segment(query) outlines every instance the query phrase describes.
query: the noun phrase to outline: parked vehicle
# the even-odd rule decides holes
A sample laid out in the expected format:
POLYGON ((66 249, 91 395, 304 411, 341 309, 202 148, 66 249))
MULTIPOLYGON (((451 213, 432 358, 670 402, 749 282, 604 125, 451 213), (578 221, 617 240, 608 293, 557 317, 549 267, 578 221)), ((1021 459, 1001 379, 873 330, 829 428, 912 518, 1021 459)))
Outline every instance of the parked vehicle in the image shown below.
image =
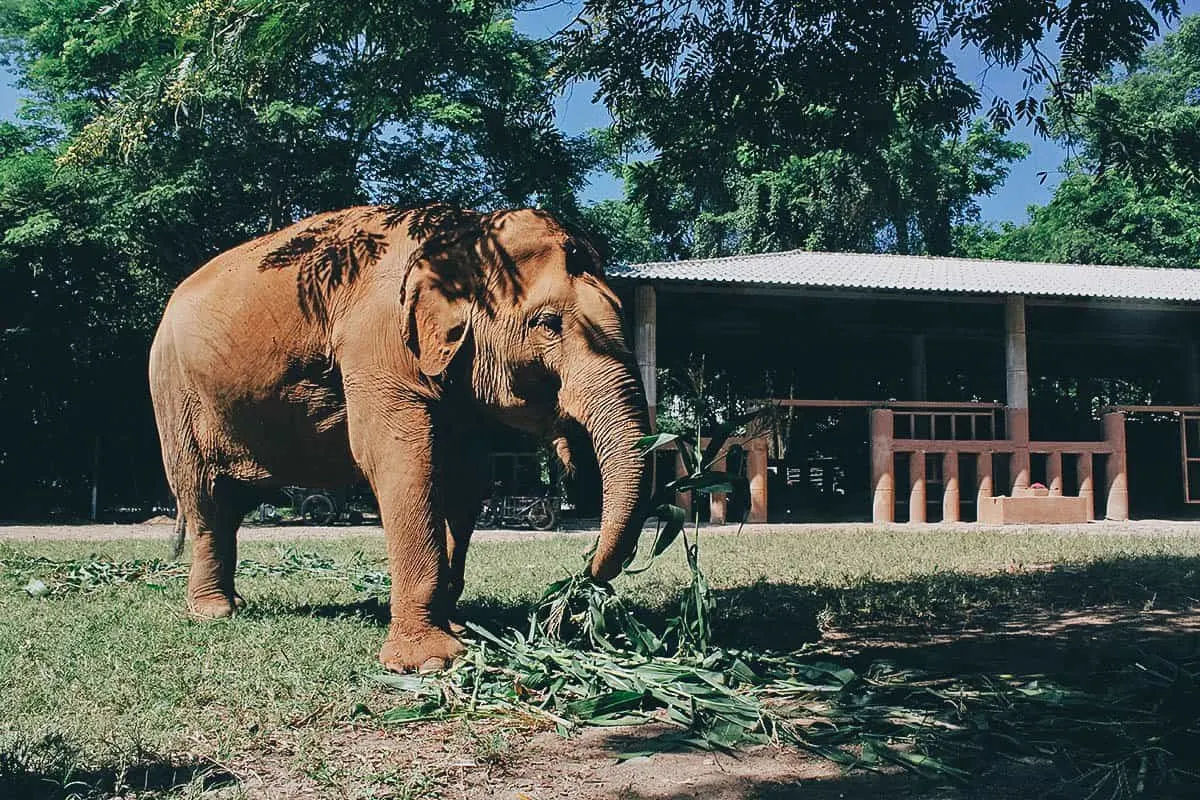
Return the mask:
POLYGON ((347 491, 333 491, 293 486, 281 488, 282 493, 291 503, 286 515, 281 508, 269 503, 262 503, 251 516, 253 521, 269 524, 281 522, 287 519, 299 520, 308 525, 326 526, 344 520, 356 526, 364 522, 363 506, 367 504, 347 491))
POLYGON ((558 513, 561 502, 560 498, 548 491, 539 496, 517 496, 503 495, 498 485, 491 497, 485 500, 476 523, 478 528, 505 527, 522 527, 527 526, 535 530, 544 531, 553 529, 558 521, 558 513))

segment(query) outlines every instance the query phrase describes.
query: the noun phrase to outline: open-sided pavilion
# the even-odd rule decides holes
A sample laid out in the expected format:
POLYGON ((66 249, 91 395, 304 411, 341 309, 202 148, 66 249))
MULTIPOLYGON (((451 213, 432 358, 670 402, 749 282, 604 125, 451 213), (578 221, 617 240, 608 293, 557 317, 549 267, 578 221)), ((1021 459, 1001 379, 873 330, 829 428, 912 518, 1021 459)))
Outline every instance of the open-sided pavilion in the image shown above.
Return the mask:
POLYGON ((750 487, 748 498, 713 497, 709 513, 715 521, 737 515, 730 502, 751 521, 783 519, 872 519, 877 522, 1021 519, 1023 514, 1095 518, 1186 517, 1200 507, 1200 270, 1006 262, 951 258, 796 251, 772 254, 617 266, 609 275, 632 309, 635 350, 652 409, 658 410, 658 368, 683 365, 691 354, 705 354, 707 365, 747 392, 782 407, 774 434, 746 439, 731 468, 745 471, 750 487), (1038 496, 1024 506, 1000 499, 1038 496))

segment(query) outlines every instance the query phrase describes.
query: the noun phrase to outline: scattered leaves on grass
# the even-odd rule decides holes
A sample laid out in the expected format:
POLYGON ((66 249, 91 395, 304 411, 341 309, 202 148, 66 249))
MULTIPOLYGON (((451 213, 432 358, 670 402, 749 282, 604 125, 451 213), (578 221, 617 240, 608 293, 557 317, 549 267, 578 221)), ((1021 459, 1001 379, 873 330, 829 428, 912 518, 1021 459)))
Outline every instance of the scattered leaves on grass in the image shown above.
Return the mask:
MULTIPOLYGON (((28 556, 10 548, 0 549, 0 572, 22 580, 33 575, 23 587, 25 592, 34 597, 57 597, 78 592, 87 592, 115 585, 140 584, 159 588, 169 582, 187 579, 188 563, 155 559, 135 559, 123 561, 100 559, 55 560, 50 558, 28 556)), ((322 579, 348 582, 361 592, 375 594, 383 587, 383 593, 390 582, 386 572, 379 571, 374 564, 360 555, 346 565, 340 565, 333 559, 314 553, 300 551, 290 547, 282 550, 278 560, 270 563, 249 559, 240 560, 236 569, 241 577, 284 576, 302 575, 322 579)))

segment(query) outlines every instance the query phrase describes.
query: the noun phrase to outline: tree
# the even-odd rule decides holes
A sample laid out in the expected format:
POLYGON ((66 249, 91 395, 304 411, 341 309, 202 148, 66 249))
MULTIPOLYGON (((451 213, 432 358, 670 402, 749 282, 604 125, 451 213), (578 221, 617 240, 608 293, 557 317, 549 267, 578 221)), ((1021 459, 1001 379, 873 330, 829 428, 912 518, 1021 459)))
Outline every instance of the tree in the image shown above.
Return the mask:
POLYGON ((1158 31, 1157 20, 1175 18, 1180 6, 1173 0, 1122 0, 1101 4, 1048 0, 1014 3, 962 3, 957 0, 783 2, 776 0, 586 0, 577 21, 564 38, 563 73, 597 80, 600 96, 613 114, 619 135, 658 154, 662 173, 689 186, 703 186, 727 167, 729 154, 746 149, 756 161, 773 152, 781 157, 763 168, 777 169, 785 158, 834 150, 860 155, 878 153, 892 136, 897 118, 911 121, 920 129, 954 133, 980 106, 980 95, 958 77, 945 52, 953 41, 978 48, 991 63, 1022 68, 1027 77, 1024 96, 1015 102, 999 97, 988 112, 994 122, 1008 124, 1019 118, 1044 128, 1046 123, 1037 89, 1044 86, 1063 110, 1113 63, 1132 64, 1158 31), (1057 66, 1042 45, 1050 37, 1062 53, 1057 66))
POLYGON ((937 132, 897 123, 893 138, 876 154, 856 154, 843 150, 827 150, 804 156, 791 154, 772 169, 742 150, 736 163, 701 191, 681 181, 672 182, 660 162, 641 162, 626 168, 627 202, 602 206, 603 228, 622 241, 621 254, 627 261, 651 260, 645 256, 704 257, 794 249, 945 254, 951 250, 953 227, 978 218, 977 196, 992 193, 1006 179, 1010 163, 1024 157, 1028 147, 1008 140, 988 124, 977 120, 963 136, 942 138, 937 132))
POLYGON ((1069 121, 1060 118, 1054 131, 1076 154, 1064 167, 1066 175, 1048 206, 1031 209, 1028 224, 1006 226, 998 230, 975 227, 958 231, 957 250, 970 255, 1021 260, 1183 267, 1200 265, 1200 58, 1200 17, 1190 17, 1158 46, 1147 51, 1144 61, 1128 74, 1112 74, 1079 102, 1079 112, 1069 121))
POLYGON ((166 499, 146 386, 146 350, 170 287, 216 252, 313 212, 371 200, 409 204, 434 199, 490 206, 537 202, 569 209, 597 148, 588 137, 566 137, 554 127, 548 46, 517 34, 505 3, 364 2, 145 0, 10 0, 0 4, 0 51, 15 67, 29 98, 22 124, 0 126, 0 405, 10 432, 0 440, 0 505, 5 516, 42 515, 53 505, 84 511, 99 437, 107 501, 166 499))

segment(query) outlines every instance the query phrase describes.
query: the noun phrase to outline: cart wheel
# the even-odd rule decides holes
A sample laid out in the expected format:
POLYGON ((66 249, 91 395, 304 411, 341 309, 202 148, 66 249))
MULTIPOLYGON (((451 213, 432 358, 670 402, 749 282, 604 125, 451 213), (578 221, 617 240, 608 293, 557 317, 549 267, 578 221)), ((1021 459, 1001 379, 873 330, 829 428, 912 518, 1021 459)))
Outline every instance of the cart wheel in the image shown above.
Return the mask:
POLYGON ((548 502, 542 501, 533 505, 529 510, 527 514, 527 519, 532 528, 536 530, 543 531, 552 529, 556 523, 556 515, 548 502))
POLYGON ((322 494, 313 494, 304 500, 301 507, 301 515, 307 524, 324 526, 332 523, 335 515, 335 509, 332 499, 322 494))
POLYGON ((277 509, 274 505, 267 503, 262 503, 257 510, 257 522, 264 524, 278 521, 279 517, 279 513, 277 509))

